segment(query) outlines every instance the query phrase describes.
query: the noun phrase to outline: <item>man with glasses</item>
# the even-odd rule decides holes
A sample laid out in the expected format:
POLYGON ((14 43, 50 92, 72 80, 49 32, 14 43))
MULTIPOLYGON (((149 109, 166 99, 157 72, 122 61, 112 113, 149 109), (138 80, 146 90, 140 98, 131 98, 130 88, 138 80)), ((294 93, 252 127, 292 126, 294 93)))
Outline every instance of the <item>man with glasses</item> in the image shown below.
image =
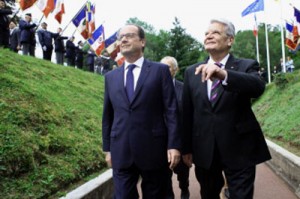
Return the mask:
POLYGON ((120 67, 105 74, 105 91, 103 113, 102 128, 103 150, 106 154, 106 161, 113 169, 114 193, 114 199, 139 199, 137 184, 140 176, 142 180, 141 187, 143 199, 165 199, 167 189, 168 171, 169 168, 173 169, 178 163, 180 159, 180 154, 179 150, 181 145, 177 127, 178 123, 178 111, 175 92, 168 66, 160 63, 150 61, 144 58, 143 53, 146 43, 145 34, 143 29, 136 25, 127 25, 119 30, 118 38, 121 52, 125 58, 125 63, 120 67))

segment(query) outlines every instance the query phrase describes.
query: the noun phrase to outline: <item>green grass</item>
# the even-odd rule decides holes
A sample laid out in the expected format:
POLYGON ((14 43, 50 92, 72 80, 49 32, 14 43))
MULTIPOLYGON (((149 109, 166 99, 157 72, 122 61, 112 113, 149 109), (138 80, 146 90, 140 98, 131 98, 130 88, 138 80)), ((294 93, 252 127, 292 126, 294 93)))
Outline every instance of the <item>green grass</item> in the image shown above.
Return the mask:
POLYGON ((100 172, 106 167, 102 151, 101 128, 101 120, 103 97, 103 77, 71 68, 61 66, 45 61, 31 57, 23 56, 4 50, 0 50, 0 119, 0 198, 47 198, 74 183, 96 172, 100 172))
POLYGON ((274 83, 268 85, 266 90, 262 97, 256 101, 253 107, 257 117, 261 124, 264 132, 268 139, 273 141, 284 148, 297 155, 300 156, 300 88, 300 71, 298 70, 293 73, 280 74, 275 77, 274 83))
MULTIPOLYGON (((101 140, 101 120, 103 97, 103 77, 69 67, 64 67, 31 57, 23 56, 4 50, 0 50, 0 165, 0 198, 10 199, 31 198, 56 198, 65 194, 70 189, 98 174, 106 169, 101 140)), ((300 155, 300 93, 299 70, 294 73, 276 76, 275 84, 270 84, 262 97, 255 101, 253 108, 261 124, 266 137, 294 153, 300 155)))

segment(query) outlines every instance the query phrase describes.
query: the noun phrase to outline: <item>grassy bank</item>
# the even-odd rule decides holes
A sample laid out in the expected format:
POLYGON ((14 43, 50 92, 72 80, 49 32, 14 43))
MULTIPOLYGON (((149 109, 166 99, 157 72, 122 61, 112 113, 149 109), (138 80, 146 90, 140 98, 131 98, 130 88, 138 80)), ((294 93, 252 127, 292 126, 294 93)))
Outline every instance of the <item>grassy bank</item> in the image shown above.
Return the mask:
POLYGON ((47 198, 68 185, 81 179, 95 172, 99 172, 105 167, 104 158, 101 148, 101 119, 103 95, 103 77, 68 67, 61 66, 45 61, 31 57, 23 56, 4 50, 0 50, 0 119, 0 198, 47 198))
POLYGON ((262 97, 255 102, 253 108, 262 126, 264 132, 267 138, 293 153, 300 156, 300 121, 299 123, 300 115, 300 71, 298 70, 293 73, 280 74, 276 76, 272 84, 268 85, 266 90, 262 97))

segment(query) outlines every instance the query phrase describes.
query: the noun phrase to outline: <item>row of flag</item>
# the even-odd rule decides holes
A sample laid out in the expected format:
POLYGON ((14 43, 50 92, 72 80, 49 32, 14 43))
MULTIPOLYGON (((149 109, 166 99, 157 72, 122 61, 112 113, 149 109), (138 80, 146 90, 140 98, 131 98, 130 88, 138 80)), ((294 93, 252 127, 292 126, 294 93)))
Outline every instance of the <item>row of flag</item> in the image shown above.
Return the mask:
POLYGON ((61 23, 62 19, 62 16, 65 12, 64 4, 64 0, 20 0, 19 2, 21 11, 22 10, 25 10, 31 7, 36 3, 37 7, 42 11, 46 18, 48 17, 48 16, 51 12, 54 14, 54 18, 59 22, 57 23, 61 23))
MULTIPOLYGON (((300 28, 300 11, 295 7, 293 7, 294 11, 294 14, 292 19, 286 20, 285 26, 286 30, 286 35, 285 44, 290 50, 294 51, 300 48, 300 31, 299 33, 300 28)), ((256 0, 252 3, 241 13, 242 17, 243 17, 249 14, 254 13, 261 11, 264 11, 264 0, 256 0)), ((258 36, 258 29, 257 24, 256 15, 254 14, 255 25, 254 26, 253 32, 254 36, 258 36)))
MULTIPOLYGON (((118 65, 122 64, 125 58, 120 54, 120 50, 119 46, 117 42, 117 31, 111 36, 107 39, 105 39, 104 28, 101 24, 96 30, 95 23, 95 4, 93 4, 88 0, 80 9, 74 17, 73 16, 72 22, 78 31, 81 35, 88 43, 92 48, 97 56, 100 56, 102 51, 106 49, 109 54, 111 58, 117 61, 118 65)), ((61 24, 63 14, 65 13, 64 2, 63 0, 20 0, 19 2, 21 10, 25 10, 31 7, 35 4, 43 13, 46 19, 51 12, 53 14, 55 19, 61 24)))

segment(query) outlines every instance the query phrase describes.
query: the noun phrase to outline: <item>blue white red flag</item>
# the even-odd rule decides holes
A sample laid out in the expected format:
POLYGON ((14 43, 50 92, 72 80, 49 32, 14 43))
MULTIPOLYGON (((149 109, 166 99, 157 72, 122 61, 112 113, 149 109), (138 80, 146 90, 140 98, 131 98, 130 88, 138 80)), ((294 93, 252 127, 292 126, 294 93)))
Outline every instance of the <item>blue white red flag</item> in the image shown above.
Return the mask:
POLYGON ((114 59, 116 58, 118 53, 120 50, 118 43, 117 37, 117 33, 119 32, 115 32, 114 34, 109 37, 109 38, 105 40, 105 47, 107 51, 110 55, 111 58, 114 59))
POLYGON ((105 47, 105 41, 104 28, 101 24, 92 34, 91 38, 88 39, 88 42, 90 45, 94 50, 96 55, 99 56, 100 56, 102 51, 105 47))

